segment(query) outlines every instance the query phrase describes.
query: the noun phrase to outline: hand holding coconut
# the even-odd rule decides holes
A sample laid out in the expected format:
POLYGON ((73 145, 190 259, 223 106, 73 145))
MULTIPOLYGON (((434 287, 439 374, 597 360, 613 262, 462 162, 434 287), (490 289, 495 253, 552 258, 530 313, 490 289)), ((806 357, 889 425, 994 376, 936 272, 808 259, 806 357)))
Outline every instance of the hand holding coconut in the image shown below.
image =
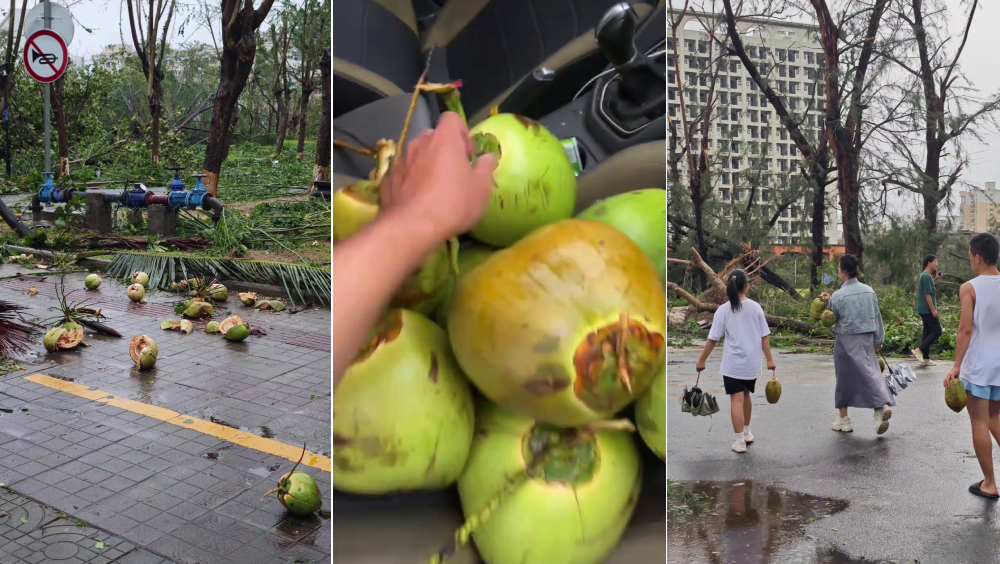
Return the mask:
POLYGON ((333 388, 335 392, 346 368, 364 341, 366 334, 402 283, 430 254, 450 238, 472 227, 484 212, 489 202, 492 189, 491 175, 497 159, 490 155, 481 157, 470 166, 473 149, 467 128, 458 115, 445 112, 435 130, 424 132, 407 146, 405 153, 395 161, 380 187, 381 207, 376 220, 334 247, 331 257, 333 295, 346 296, 338 310, 338 321, 333 328, 333 388))

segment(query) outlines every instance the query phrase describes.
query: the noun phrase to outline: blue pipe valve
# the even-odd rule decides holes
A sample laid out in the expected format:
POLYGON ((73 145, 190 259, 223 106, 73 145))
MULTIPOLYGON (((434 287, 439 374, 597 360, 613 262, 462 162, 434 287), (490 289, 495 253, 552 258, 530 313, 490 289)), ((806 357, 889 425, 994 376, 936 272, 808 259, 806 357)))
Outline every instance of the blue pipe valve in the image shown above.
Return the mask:
POLYGON ((170 170, 174 170, 175 174, 174 179, 169 183, 169 188, 171 192, 176 191, 183 191, 185 188, 185 183, 181 180, 180 175, 180 171, 183 170, 183 167, 166 167, 170 170))
POLYGON ((62 191, 56 187, 52 179, 53 172, 44 172, 41 174, 45 175, 45 179, 38 192, 38 198, 40 202, 44 204, 59 203, 62 201, 62 191))
POLYGON ((120 200, 120 205, 133 209, 146 207, 146 195, 148 191, 146 187, 140 183, 135 183, 131 190, 126 189, 122 194, 120 200))
POLYGON ((195 178, 196 182, 195 186, 191 191, 186 193, 188 197, 186 204, 190 209, 194 209, 202 207, 204 198, 209 196, 208 192, 201 179, 207 176, 206 174, 192 174, 191 176, 195 178))

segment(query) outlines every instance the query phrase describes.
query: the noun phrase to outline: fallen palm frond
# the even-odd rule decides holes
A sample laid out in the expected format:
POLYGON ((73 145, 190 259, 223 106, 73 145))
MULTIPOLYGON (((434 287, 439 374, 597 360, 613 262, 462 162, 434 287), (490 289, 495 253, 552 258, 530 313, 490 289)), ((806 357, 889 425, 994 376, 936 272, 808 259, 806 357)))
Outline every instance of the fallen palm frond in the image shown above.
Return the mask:
POLYGON ((55 309, 61 312, 59 316, 48 319, 43 322, 46 327, 67 322, 73 322, 87 327, 95 331, 116 337, 122 337, 121 333, 101 323, 107 319, 100 310, 89 307, 93 303, 86 300, 70 302, 68 297, 78 290, 66 292, 63 274, 55 285, 56 294, 59 305, 55 309))
POLYGON ((4 301, 0 301, 0 358, 5 358, 14 353, 26 353, 35 336, 39 334, 38 330, 29 324, 21 323, 21 312, 28 308, 4 301))
POLYGON ((149 277, 148 287, 164 289, 169 289, 171 282, 193 278, 200 278, 271 284, 283 287, 292 303, 303 303, 312 298, 324 305, 329 305, 331 298, 331 272, 326 269, 282 262, 214 257, 191 257, 173 253, 131 252, 117 253, 107 270, 108 275, 117 278, 124 278, 136 271, 145 272, 149 277))

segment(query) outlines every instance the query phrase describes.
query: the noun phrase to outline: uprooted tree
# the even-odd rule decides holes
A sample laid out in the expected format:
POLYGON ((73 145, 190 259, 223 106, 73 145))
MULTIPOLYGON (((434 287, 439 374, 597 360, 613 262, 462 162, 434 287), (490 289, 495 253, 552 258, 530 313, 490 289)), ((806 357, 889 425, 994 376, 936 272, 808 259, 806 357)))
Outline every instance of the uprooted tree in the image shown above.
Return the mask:
MULTIPOLYGON (((672 324, 684 323, 691 314, 699 312, 713 313, 727 300, 726 287, 724 279, 732 270, 742 265, 752 265, 746 269, 751 284, 760 283, 760 272, 766 267, 766 261, 759 260, 758 253, 745 246, 745 253, 729 262, 718 274, 703 259, 696 249, 691 248, 691 260, 668 258, 668 262, 685 267, 690 270, 696 270, 704 275, 709 282, 709 287, 697 297, 674 282, 667 281, 667 288, 679 297, 684 299, 691 305, 680 310, 673 308, 668 314, 668 321, 672 324)), ((809 334, 819 331, 829 331, 826 328, 786 317, 764 314, 769 326, 787 329, 809 334)))

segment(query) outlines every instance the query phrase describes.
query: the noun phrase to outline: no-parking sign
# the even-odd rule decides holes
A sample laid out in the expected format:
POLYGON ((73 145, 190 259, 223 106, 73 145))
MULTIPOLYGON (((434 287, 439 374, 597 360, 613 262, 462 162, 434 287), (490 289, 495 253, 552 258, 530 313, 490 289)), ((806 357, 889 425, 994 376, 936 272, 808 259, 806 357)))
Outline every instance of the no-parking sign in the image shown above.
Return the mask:
POLYGON ((50 83, 58 79, 64 72, 67 66, 69 57, 67 47, 64 41, 55 31, 47 29, 41 29, 30 35, 26 40, 24 54, 24 62, 26 70, 31 77, 42 83, 50 83))

